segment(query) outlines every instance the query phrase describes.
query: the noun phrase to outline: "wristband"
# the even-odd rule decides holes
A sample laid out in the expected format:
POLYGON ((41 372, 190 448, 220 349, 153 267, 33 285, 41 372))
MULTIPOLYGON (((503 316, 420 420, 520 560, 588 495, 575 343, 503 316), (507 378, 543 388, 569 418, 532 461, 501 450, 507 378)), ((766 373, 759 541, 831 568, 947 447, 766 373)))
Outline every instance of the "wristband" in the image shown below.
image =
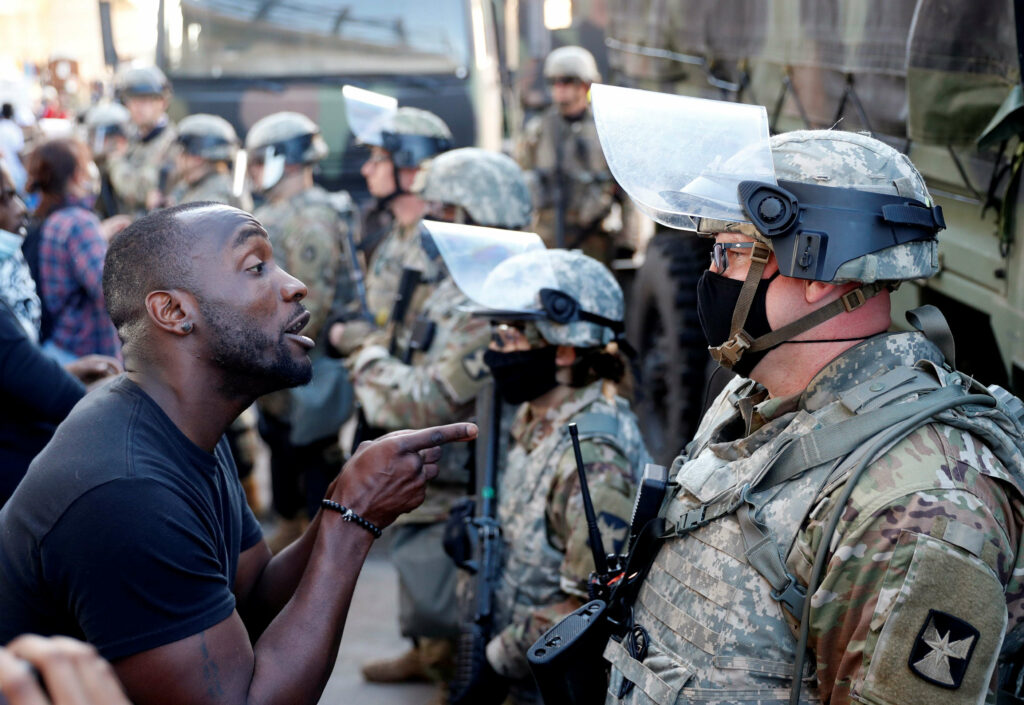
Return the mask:
POLYGON ((382 534, 382 530, 372 523, 360 516, 350 509, 334 501, 327 499, 323 499, 321 503, 323 507, 330 509, 341 514, 343 521, 355 523, 369 532, 376 538, 380 538, 382 534))

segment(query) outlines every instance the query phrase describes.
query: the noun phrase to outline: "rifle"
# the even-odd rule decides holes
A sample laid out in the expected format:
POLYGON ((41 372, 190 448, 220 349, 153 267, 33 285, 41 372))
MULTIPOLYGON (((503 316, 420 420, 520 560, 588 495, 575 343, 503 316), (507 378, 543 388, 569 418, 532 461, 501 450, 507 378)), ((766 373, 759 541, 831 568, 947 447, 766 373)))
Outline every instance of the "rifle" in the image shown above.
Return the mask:
MULTIPOLYGON (((596 671, 607 668, 602 654, 609 638, 621 639, 632 629, 631 606, 659 547, 665 521, 657 517, 666 489, 667 473, 664 467, 648 463, 635 500, 631 522, 631 546, 628 556, 604 556, 585 475, 576 426, 570 423, 569 432, 572 439, 595 567, 587 586, 591 601, 568 615, 538 639, 526 654, 545 705, 586 705, 604 701, 608 678, 598 677, 596 671)), ((627 681, 620 692, 622 697, 632 684, 627 681)), ((646 642, 645 632, 639 641, 646 642)))
POLYGON ((341 241, 344 256, 348 259, 357 301, 359 307, 358 318, 373 322, 374 318, 369 309, 366 293, 364 272, 358 256, 358 250, 354 237, 356 222, 354 215, 354 207, 346 192, 341 194, 331 194, 332 205, 337 213, 346 223, 345 237, 341 241))
MULTIPOLYGON (((390 338, 388 346, 389 355, 395 356, 397 350, 399 329, 407 313, 414 293, 419 284, 422 273, 416 269, 406 267, 403 270, 389 320, 390 330, 390 338)), ((362 408, 358 407, 356 428, 354 433, 351 450, 353 454, 361 442, 381 436, 383 430, 372 427, 369 423, 362 408)))
POLYGON ((464 625, 458 641, 455 676, 450 685, 449 704, 454 705, 496 705, 504 701, 506 688, 503 679, 494 676, 487 661, 485 648, 493 633, 494 596, 502 568, 500 526, 497 517, 496 487, 500 448, 501 420, 501 402, 494 384, 487 398, 489 402, 484 471, 480 489, 481 509, 479 515, 472 520, 477 546, 479 560, 466 563, 463 567, 476 575, 474 621, 464 625))

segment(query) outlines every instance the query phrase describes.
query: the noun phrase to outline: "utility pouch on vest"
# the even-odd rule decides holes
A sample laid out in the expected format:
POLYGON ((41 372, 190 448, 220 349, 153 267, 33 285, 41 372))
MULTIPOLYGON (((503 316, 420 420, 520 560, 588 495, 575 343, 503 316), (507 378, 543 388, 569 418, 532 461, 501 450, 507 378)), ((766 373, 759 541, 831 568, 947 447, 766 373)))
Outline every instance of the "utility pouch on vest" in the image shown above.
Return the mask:
POLYGON ((427 318, 423 317, 417 317, 413 325, 408 343, 409 355, 417 351, 428 351, 433 341, 436 329, 436 324, 427 318))

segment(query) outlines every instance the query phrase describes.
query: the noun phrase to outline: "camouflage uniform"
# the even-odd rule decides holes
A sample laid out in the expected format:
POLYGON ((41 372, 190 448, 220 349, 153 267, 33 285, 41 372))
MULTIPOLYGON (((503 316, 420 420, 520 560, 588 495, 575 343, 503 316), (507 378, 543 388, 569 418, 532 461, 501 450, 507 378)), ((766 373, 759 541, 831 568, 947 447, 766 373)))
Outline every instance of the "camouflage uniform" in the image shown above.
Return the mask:
MULTIPOLYGON (((303 333, 316 340, 335 302, 336 289, 351 291, 351 273, 342 254, 340 242, 348 225, 335 208, 331 195, 318 185, 298 193, 290 199, 276 200, 272 199, 255 210, 254 215, 264 226, 270 238, 276 263, 306 285, 308 292, 302 303, 310 313, 310 321, 303 333)), ((287 413, 288 391, 284 390, 262 398, 261 407, 276 416, 283 418, 287 413)), ((338 297, 350 303, 355 300, 355 294, 338 297)))
POLYGON ((110 180, 120 204, 121 212, 141 216, 146 212, 146 197, 153 189, 167 188, 168 177, 173 173, 176 130, 173 123, 166 121, 144 136, 134 133, 127 150, 123 155, 111 155, 108 159, 110 180))
POLYGON ((517 149, 517 160, 524 170, 530 171, 538 217, 535 229, 549 247, 556 245, 556 224, 555 181, 558 171, 558 151, 561 150, 561 168, 565 205, 565 247, 580 249, 586 254, 606 263, 613 257, 613 234, 603 230, 602 222, 612 209, 616 187, 604 158, 597 134, 592 112, 589 106, 578 120, 566 120, 554 106, 527 122, 522 140, 517 149))
MULTIPOLYGON (((468 298, 458 289, 440 262, 429 257, 422 246, 418 227, 403 240, 386 240, 379 252, 390 265, 392 256, 404 258, 399 264, 427 270, 430 284, 418 288, 407 317, 415 326, 402 326, 398 357, 389 355, 385 346, 370 344, 350 358, 356 395, 368 424, 388 431, 470 420, 474 413, 476 395, 490 378, 483 357, 491 337, 488 320, 471 316, 468 298), (407 363, 401 360, 416 326, 434 328, 428 348, 413 351, 407 363), (394 247, 402 241, 404 249, 394 247)), ((441 637, 457 635, 458 617, 454 602, 455 569, 442 551, 441 534, 452 505, 467 494, 471 446, 447 449, 440 462, 439 474, 428 486, 423 505, 399 518, 395 538, 399 548, 392 556, 400 576, 400 622, 404 635, 419 637, 441 637)), ((528 192, 520 169, 506 156, 472 148, 449 151, 426 163, 411 189, 424 199, 453 205, 490 226, 524 227, 531 216, 528 192)), ((382 262, 378 256, 369 271, 382 275, 394 271, 373 268, 382 262)), ((373 291, 379 291, 381 279, 375 277, 373 291)))
POLYGON ((192 184, 179 183, 173 191, 170 199, 173 204, 179 204, 193 202, 211 201, 224 204, 247 211, 251 211, 253 206, 251 197, 246 193, 236 197, 233 188, 233 178, 229 173, 212 170, 192 184))
MULTIPOLYGON (((1018 646, 1024 615, 1020 535, 1024 522, 1020 433, 1002 412, 937 411, 908 435, 875 447, 892 426, 862 436, 839 424, 882 418, 941 387, 969 387, 971 382, 946 367, 940 350, 919 333, 877 334, 822 364, 802 392, 775 398, 755 382, 738 376, 717 396, 690 444, 672 465, 673 492, 661 509, 671 529, 633 604, 633 622, 648 632, 646 657, 635 660, 619 640, 608 641, 604 654, 613 667, 606 703, 789 703, 801 625, 809 629, 808 667, 801 672, 802 702, 930 703, 979 702, 994 689, 993 671, 1006 635, 1009 648, 1018 646), (823 580, 805 597, 820 546, 824 552, 823 580), (853 450, 829 455, 828 444, 846 438, 853 450), (832 517, 840 518, 834 535, 825 534, 832 517), (624 678, 636 685, 619 699, 624 678), (851 474, 865 461, 864 471, 851 486, 851 474), (762 483, 777 464, 787 470, 762 483), (799 625, 806 604, 809 620, 799 625)), ((913 210, 916 234, 891 247, 872 243, 889 225, 864 225, 864 251, 846 250, 843 263, 802 248, 802 258, 775 258, 781 275, 798 277, 797 266, 828 273, 801 276, 804 280, 862 284, 779 329, 784 342, 864 303, 844 299, 860 291, 868 298, 887 283, 936 273, 935 234, 941 226, 920 174, 904 155, 864 135, 826 131, 803 131, 771 137, 771 156, 779 183, 813 184, 885 195, 892 199, 853 207, 866 214, 892 206, 913 210)), ((752 307, 735 304, 728 341, 710 348, 729 367, 771 349, 758 322, 746 333, 752 307)), ((769 253, 805 235, 799 228, 780 230, 770 239, 750 224, 701 220, 700 233, 738 231, 769 247, 764 259, 752 255, 742 286, 761 289, 769 253)), ((836 230, 830 237, 850 237, 857 246, 858 233, 836 230)), ((786 372, 776 355, 772 373, 786 372)), ((809 193, 810 204, 829 208, 809 193)), ((696 215, 690 209, 665 214, 696 215)))
MULTIPOLYGON (((1005 632, 1024 618, 1020 579, 1019 528, 1024 520, 1024 498, 1006 467, 968 433, 940 422, 916 430, 870 464, 858 483, 834 538, 824 582, 812 598, 810 648, 816 656, 817 686, 809 682, 803 702, 964 702, 965 693, 929 685, 905 667, 932 609, 957 616, 980 631, 964 684, 969 693, 985 692, 1005 632)), ((745 543, 744 519, 732 510, 662 547, 634 606, 634 620, 651 632, 647 656, 642 663, 629 657, 621 643, 610 640, 605 654, 614 666, 609 692, 617 693, 622 673, 637 684, 623 702, 787 703, 796 646, 796 621, 772 594, 773 587, 749 562, 754 546, 745 543)), ((802 476, 760 496, 755 488, 773 456, 793 438, 851 417, 851 393, 868 394, 883 374, 923 360, 941 364, 942 354, 918 333, 874 337, 834 360, 797 397, 768 399, 762 387, 740 377, 732 381, 711 407, 694 440, 672 466, 679 491, 663 509, 668 521, 682 523, 684 514, 705 504, 733 505, 745 486, 756 486, 746 498, 784 556, 786 571, 806 585, 823 528, 845 486, 845 473, 835 477, 833 461, 808 469, 802 476)))
POLYGON ((251 212, 253 206, 251 198, 246 191, 237 196, 234 191, 233 176, 228 166, 235 161, 238 147, 238 139, 233 127, 221 117, 208 114, 195 114, 187 117, 178 125, 178 141, 183 154, 202 159, 204 164, 203 171, 180 174, 180 182, 173 190, 169 200, 172 205, 190 202, 213 201, 251 212))
MULTIPOLYGON (((604 157, 597 133, 591 108, 587 106, 581 115, 571 118, 562 117, 557 105, 552 105, 541 114, 528 121, 516 150, 516 158, 523 169, 528 171, 538 218, 534 228, 549 247, 557 247, 557 219, 559 188, 564 205, 564 247, 571 249, 581 249, 585 254, 608 264, 614 256, 614 233, 605 231, 603 222, 611 211, 615 199, 616 187, 604 157)), ((544 73, 546 79, 562 77, 574 78, 587 85, 600 79, 593 57, 581 47, 565 46, 550 53, 545 62, 544 73)))
MULTIPOLYGON (((538 702, 539 696, 526 663, 526 650, 544 631, 587 599, 586 580, 594 567, 573 450, 565 425, 577 423, 588 485, 606 549, 619 552, 625 544, 636 479, 650 458, 627 400, 615 395, 613 382, 593 376, 576 388, 556 378, 549 392, 550 405, 539 413, 532 399, 519 406, 508 437, 508 454, 499 471, 497 494, 502 540, 502 571, 494 599, 495 635, 485 648, 491 668, 511 681, 512 703, 538 702)), ((552 346, 570 346, 581 355, 614 353, 621 331, 624 306, 621 289, 606 266, 578 252, 540 248, 512 256, 495 265, 477 295, 484 301, 517 300, 526 308, 496 312, 499 321, 521 321, 526 327, 523 334, 533 352, 552 346), (590 318, 563 319, 544 307, 541 291, 553 290, 576 314, 600 317, 600 323, 590 318)), ((452 275, 458 282, 466 273, 456 270, 452 275)))
POLYGON ((411 312, 422 305, 443 275, 438 266, 427 258, 420 244, 420 221, 408 226, 402 226, 396 222, 375 251, 368 265, 365 278, 367 304, 376 324, 381 327, 388 323, 403 271, 406 267, 421 271, 420 285, 416 289, 409 311, 411 312))
POLYGON ((500 584, 495 597, 497 635, 488 647, 488 659, 497 672, 516 681, 516 701, 536 701, 525 653, 539 636, 587 599, 586 581, 594 567, 573 450, 565 425, 575 422, 579 425, 585 472, 606 551, 619 552, 626 542, 636 476, 649 460, 635 417, 622 397, 609 400, 603 393, 601 380, 579 389, 565 388, 566 395, 537 419, 531 417, 528 403, 519 408, 510 432, 510 451, 499 476, 498 496, 504 561, 500 584))

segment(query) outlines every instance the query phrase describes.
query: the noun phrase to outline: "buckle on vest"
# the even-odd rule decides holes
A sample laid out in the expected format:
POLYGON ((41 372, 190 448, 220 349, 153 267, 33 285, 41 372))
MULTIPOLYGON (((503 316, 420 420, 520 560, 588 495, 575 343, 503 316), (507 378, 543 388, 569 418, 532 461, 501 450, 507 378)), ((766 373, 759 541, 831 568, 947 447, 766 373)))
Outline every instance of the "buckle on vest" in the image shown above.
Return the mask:
POLYGON ((788 583, 781 591, 772 590, 770 594, 773 599, 782 603, 785 608, 796 618, 802 619, 803 607, 806 596, 806 589, 796 581, 795 577, 787 573, 788 583))
POLYGON ((681 535, 681 533, 693 530, 707 523, 705 519, 707 511, 707 505, 702 505, 694 509, 689 510, 681 516, 680 521, 676 529, 677 535, 681 535))

